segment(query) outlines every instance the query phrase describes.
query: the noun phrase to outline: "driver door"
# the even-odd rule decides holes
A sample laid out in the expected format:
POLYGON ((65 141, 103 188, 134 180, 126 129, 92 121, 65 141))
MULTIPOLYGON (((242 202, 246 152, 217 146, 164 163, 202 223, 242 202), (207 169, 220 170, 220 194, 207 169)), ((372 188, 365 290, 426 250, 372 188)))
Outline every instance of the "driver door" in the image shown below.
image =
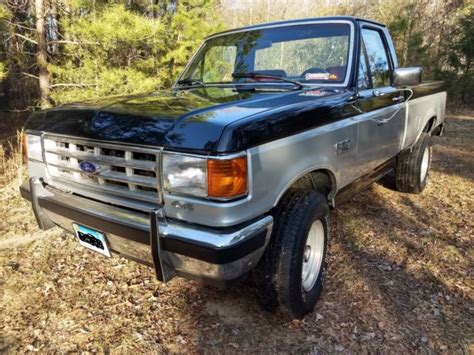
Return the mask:
POLYGON ((357 159, 361 174, 367 174, 398 154, 404 128, 405 118, 405 106, 403 92, 390 86, 390 77, 393 66, 386 45, 386 40, 383 30, 376 27, 371 26, 361 28, 361 44, 358 80, 359 98, 356 104, 361 113, 359 123, 358 146, 357 159))

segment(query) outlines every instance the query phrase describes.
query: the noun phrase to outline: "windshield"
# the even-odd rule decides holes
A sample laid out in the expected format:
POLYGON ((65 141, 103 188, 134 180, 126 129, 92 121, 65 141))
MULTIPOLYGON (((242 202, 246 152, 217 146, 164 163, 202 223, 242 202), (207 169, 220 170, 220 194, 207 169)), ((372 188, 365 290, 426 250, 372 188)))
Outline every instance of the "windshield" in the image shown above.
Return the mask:
POLYGON ((180 83, 222 84, 237 83, 277 82, 281 84, 289 84, 277 78, 265 78, 264 75, 292 80, 307 84, 342 84, 346 79, 350 42, 350 25, 346 23, 321 23, 268 28, 227 34, 215 37, 207 40, 181 77, 180 83), (253 73, 252 77, 244 77, 240 74, 253 73))

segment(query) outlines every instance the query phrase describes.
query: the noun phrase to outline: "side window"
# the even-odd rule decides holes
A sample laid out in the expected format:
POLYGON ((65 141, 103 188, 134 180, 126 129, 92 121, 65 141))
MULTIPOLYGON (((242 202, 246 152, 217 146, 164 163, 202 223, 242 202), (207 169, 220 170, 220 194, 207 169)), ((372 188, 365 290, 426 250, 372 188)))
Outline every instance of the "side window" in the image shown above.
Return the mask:
POLYGON ((362 36, 368 57, 373 86, 374 88, 388 86, 390 85, 390 68, 386 50, 380 32, 370 29, 362 29, 362 36))
POLYGON ((363 43, 361 43, 360 57, 359 61, 358 76, 358 89, 363 90, 371 88, 371 85, 369 75, 368 67, 365 54, 365 49, 363 45, 363 43))

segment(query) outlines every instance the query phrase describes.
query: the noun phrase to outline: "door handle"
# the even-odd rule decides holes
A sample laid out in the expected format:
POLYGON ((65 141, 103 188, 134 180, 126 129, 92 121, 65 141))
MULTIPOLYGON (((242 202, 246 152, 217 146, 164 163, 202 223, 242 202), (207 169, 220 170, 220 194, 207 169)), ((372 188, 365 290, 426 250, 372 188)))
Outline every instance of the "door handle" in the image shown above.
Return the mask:
POLYGON ((349 104, 355 104, 359 98, 360 97, 356 94, 354 95, 353 95, 349 97, 348 97, 346 102, 349 104))
POLYGON ((393 97, 392 100, 394 102, 403 102, 405 98, 404 96, 400 95, 401 96, 393 97))
POLYGON ((380 96, 384 96, 385 94, 385 93, 379 90, 375 90, 372 92, 374 96, 378 97, 380 96))

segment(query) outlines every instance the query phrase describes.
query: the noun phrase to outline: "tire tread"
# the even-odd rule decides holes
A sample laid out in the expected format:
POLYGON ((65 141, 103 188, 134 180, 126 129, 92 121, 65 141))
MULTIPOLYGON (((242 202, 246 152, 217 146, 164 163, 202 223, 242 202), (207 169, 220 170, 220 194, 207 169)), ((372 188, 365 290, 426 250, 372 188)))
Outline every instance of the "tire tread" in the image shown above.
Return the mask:
POLYGON ((431 139, 430 135, 426 133, 422 133, 417 143, 413 147, 411 151, 408 150, 401 152, 397 158, 397 163, 395 171, 395 185, 398 191, 409 193, 421 193, 425 187, 428 173, 424 181, 420 181, 419 177, 420 175, 421 163, 424 151, 427 145, 431 147, 431 139))
MULTIPOLYGON (((285 196, 275 212, 275 223, 271 241, 257 269, 257 293, 260 303, 268 310, 272 311, 279 308, 283 315, 291 319, 301 318, 313 308, 306 306, 297 301, 301 296, 301 279, 300 274, 293 272, 300 261, 298 254, 298 244, 294 241, 302 232, 302 228, 306 228, 313 218, 313 214, 308 212, 316 206, 320 209, 320 213, 324 214, 325 228, 328 228, 327 217, 329 210, 326 199, 322 194, 313 190, 304 190, 294 189, 285 196)), ((322 266, 324 270, 327 257, 322 266)))

